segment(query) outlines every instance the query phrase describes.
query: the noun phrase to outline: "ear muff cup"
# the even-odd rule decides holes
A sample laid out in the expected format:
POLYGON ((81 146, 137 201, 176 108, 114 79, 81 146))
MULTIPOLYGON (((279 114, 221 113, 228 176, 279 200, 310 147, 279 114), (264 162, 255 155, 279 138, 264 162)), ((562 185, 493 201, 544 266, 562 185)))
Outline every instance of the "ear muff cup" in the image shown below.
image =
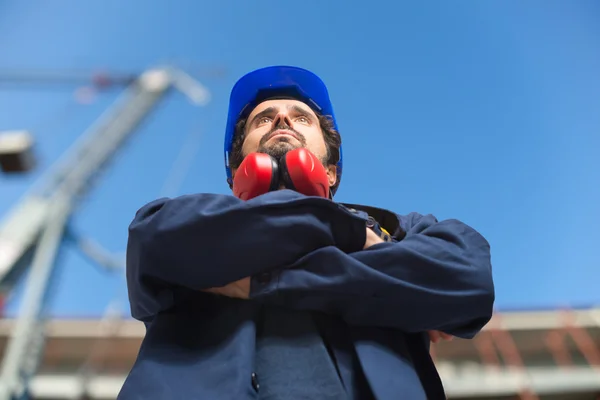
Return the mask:
POLYGON ((248 200, 268 192, 278 190, 282 184, 286 189, 294 190, 308 196, 315 196, 329 198, 331 194, 327 172, 325 168, 315 155, 306 149, 300 148, 287 152, 279 162, 269 155, 262 153, 251 153, 241 163, 235 174, 233 184, 233 195, 243 200, 248 200))
POLYGON ((330 190, 327 172, 324 166, 313 153, 304 148, 298 148, 286 153, 280 162, 281 175, 285 187, 308 196, 317 196, 326 198, 330 198, 330 190))
POLYGON ((270 191, 278 190, 280 169, 276 160, 267 154, 261 153, 250 153, 242 162, 236 172, 233 183, 233 195, 243 200, 248 200, 270 191))

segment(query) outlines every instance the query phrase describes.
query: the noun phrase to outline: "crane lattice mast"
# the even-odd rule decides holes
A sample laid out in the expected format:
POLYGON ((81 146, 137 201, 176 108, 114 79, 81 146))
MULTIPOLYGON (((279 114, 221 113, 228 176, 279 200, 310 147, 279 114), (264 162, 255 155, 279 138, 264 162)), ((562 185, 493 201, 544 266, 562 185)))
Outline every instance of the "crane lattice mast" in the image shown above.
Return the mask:
POLYGON ((81 138, 69 151, 14 208, 0 225, 0 293, 5 295, 11 291, 26 269, 31 268, 26 283, 23 302, 15 326, 8 343, 0 371, 0 400, 28 399, 28 382, 35 372, 44 349, 44 329, 45 305, 52 287, 57 254, 64 239, 65 229, 82 196, 87 192, 100 171, 107 165, 145 117, 149 115, 160 100, 173 88, 182 91, 197 104, 203 105, 209 100, 209 93, 203 86, 182 71, 174 68, 167 67, 148 70, 132 81, 122 95, 113 105, 81 138))

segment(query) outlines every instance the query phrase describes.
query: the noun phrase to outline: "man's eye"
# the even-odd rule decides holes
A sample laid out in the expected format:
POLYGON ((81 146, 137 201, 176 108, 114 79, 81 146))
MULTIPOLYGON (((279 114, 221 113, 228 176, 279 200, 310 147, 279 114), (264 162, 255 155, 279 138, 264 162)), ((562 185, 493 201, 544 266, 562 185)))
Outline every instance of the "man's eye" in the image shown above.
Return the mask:
POLYGON ((272 120, 271 119, 267 117, 263 117, 258 120, 258 124, 260 125, 268 123, 272 120))
POLYGON ((302 117, 298 117, 296 120, 301 123, 309 123, 309 121, 307 117, 301 116, 302 117))

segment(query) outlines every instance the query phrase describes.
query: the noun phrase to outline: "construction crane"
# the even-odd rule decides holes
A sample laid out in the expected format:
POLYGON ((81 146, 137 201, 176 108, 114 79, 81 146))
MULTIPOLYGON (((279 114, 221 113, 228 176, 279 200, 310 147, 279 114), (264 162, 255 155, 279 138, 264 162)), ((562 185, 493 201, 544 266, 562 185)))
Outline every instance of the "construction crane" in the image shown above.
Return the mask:
MULTIPOLYGON (((76 93, 81 103, 92 98, 95 93, 113 88, 117 88, 129 85, 136 79, 136 75, 131 73, 124 73, 101 71, 93 73, 81 70, 62 71, 32 70, 12 70, 0 69, 0 89, 9 88, 27 88, 33 85, 37 88, 44 86, 52 88, 58 88, 68 85, 81 85, 76 93)), ((17 174, 31 172, 37 165, 34 147, 35 140, 31 132, 24 130, 13 130, 11 131, 0 131, 0 171, 6 174, 17 174)))
POLYGON ((57 253, 64 239, 66 227, 81 198, 90 188, 92 183, 142 121, 172 88, 182 92, 196 105, 205 105, 209 100, 210 94, 206 88, 180 69, 169 67, 159 67, 144 72, 133 80, 124 79, 128 84, 126 90, 98 120, 41 179, 8 214, 0 226, 0 295, 4 296, 11 292, 26 269, 30 270, 27 278, 22 305, 8 343, 0 371, 0 400, 28 399, 28 382, 35 372, 44 349, 45 336, 44 332, 45 304, 52 287, 57 253))

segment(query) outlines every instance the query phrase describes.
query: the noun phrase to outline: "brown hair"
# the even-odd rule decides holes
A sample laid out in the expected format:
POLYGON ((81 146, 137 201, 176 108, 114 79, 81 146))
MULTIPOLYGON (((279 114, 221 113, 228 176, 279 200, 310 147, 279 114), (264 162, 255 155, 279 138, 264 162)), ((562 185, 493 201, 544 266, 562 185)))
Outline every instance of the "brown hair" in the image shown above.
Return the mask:
MULTIPOLYGON (((317 114, 319 122, 323 135, 327 150, 327 156, 326 165, 336 165, 340 158, 341 137, 339 133, 335 128, 333 120, 330 116, 322 115, 317 114)), ((246 118, 242 118, 236 123, 232 148, 229 158, 229 162, 231 170, 237 169, 243 160, 242 147, 245 137, 246 118)), ((334 193, 340 182, 339 177, 331 188, 334 193)))

